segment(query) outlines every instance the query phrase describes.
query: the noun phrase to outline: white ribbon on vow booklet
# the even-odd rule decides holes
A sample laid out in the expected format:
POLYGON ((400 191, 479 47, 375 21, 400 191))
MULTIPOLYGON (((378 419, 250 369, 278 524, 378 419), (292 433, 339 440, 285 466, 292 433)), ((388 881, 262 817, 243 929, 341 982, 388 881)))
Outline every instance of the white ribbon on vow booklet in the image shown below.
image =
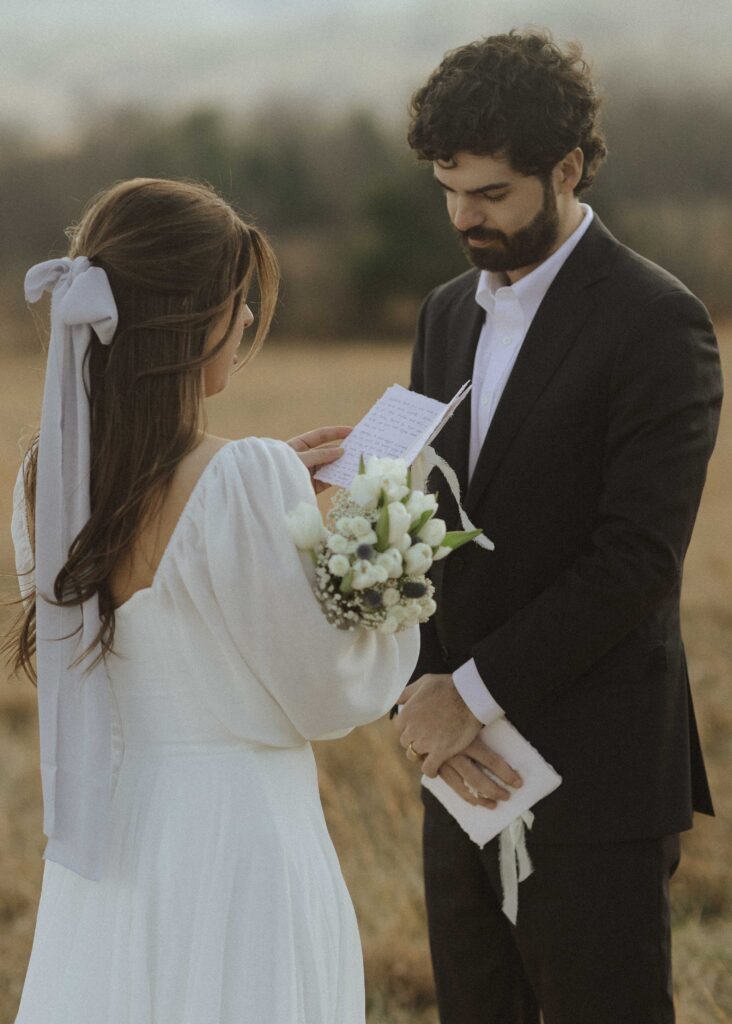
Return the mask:
POLYGON ((514 790, 504 784, 481 765, 481 770, 511 794, 508 800, 498 802, 494 809, 472 805, 462 798, 439 776, 433 779, 423 775, 422 783, 444 806, 473 841, 481 847, 500 833, 500 864, 504 896, 503 911, 515 924, 518 906, 518 883, 528 877, 532 869, 525 843, 525 827, 531 828, 533 821, 531 808, 561 784, 562 778, 504 716, 481 729, 478 737, 484 745, 496 752, 522 777, 523 786, 514 790))
POLYGON ((322 468, 315 475, 316 480, 348 488, 358 472, 360 457, 403 458, 409 466, 438 434, 455 410, 470 392, 471 384, 468 380, 458 391, 448 404, 409 390, 398 384, 389 387, 342 443, 344 455, 336 461, 322 468))

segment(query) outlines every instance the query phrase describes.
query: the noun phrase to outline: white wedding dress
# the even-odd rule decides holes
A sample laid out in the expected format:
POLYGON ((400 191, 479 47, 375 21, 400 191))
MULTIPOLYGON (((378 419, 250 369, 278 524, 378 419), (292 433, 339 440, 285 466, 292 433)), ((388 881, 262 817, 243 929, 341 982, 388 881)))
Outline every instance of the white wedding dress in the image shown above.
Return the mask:
MULTIPOLYGON (((115 655, 108 662, 115 707, 113 828, 101 881, 88 881, 56 863, 46 861, 33 948, 16 1024, 362 1024, 364 1017, 362 955, 354 912, 324 820, 310 740, 340 735, 385 713, 409 678, 419 653, 417 628, 390 637, 366 630, 342 631, 328 624, 311 590, 307 560, 298 553, 286 530, 285 514, 301 501, 315 502, 309 475, 293 451, 282 442, 249 437, 223 446, 205 468, 178 522, 151 586, 138 592, 116 611, 115 655)), ((13 534, 19 571, 33 565, 19 482, 15 489, 13 534)))

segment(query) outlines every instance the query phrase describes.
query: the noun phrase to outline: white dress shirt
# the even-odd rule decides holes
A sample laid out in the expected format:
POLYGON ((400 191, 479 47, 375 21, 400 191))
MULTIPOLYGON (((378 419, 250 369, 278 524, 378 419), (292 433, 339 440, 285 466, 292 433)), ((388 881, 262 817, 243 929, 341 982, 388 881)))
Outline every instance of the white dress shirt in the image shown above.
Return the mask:
MULTIPOLYGON (((593 210, 585 204, 579 204, 584 217, 573 233, 554 253, 527 275, 511 285, 505 274, 481 271, 476 291, 476 301, 486 313, 475 355, 472 379, 469 478, 473 475, 478 458, 500 399, 534 317, 557 274, 588 228, 593 218, 593 210)), ((505 713, 496 702, 478 672, 474 660, 470 659, 453 673, 454 683, 463 700, 478 719, 487 725, 505 713)))

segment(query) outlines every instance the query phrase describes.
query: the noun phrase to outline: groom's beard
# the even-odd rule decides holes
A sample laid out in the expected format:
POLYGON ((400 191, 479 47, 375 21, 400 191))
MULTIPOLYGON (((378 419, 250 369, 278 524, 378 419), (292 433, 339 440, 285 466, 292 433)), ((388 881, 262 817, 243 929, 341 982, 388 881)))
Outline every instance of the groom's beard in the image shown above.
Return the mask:
POLYGON ((542 184, 544 192, 542 207, 529 224, 509 236, 500 231, 477 227, 459 233, 463 247, 470 261, 479 269, 491 272, 511 271, 543 262, 554 247, 559 233, 559 219, 555 194, 548 180, 542 184), (494 241, 493 245, 488 248, 473 248, 469 243, 470 238, 476 241, 494 241))

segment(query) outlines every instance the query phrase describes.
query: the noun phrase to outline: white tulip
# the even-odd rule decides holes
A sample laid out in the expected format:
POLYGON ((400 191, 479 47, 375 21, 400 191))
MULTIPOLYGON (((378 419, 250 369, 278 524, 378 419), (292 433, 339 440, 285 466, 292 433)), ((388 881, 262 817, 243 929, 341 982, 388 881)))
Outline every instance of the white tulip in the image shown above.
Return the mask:
POLYGON ((375 564, 371 564, 371 578, 374 583, 385 583, 389 577, 387 569, 383 565, 375 564))
POLYGON ((441 545, 446 533, 446 523, 442 520, 433 518, 427 521, 418 533, 419 539, 433 548, 437 548, 441 545))
POLYGON ((437 605, 433 598, 428 598, 422 601, 422 609, 423 615, 427 617, 431 617, 437 609, 437 605))
POLYGON ((409 533, 405 533, 401 540, 396 546, 399 552, 403 555, 411 548, 412 544, 412 539, 409 533))
POLYGON ((366 476, 373 478, 378 478, 382 486, 390 482, 399 485, 406 485, 408 468, 403 459, 379 458, 373 456, 369 458, 366 468, 366 476))
POLYGON ((409 488, 405 485, 391 481, 387 481, 382 485, 388 502, 396 501, 401 502, 403 498, 409 494, 409 488))
POLYGON ((378 630, 384 634, 394 634, 397 630, 399 626, 399 622, 395 621, 390 615, 378 626, 378 630))
POLYGON ((331 574, 335 576, 342 577, 349 571, 350 565, 349 559, 343 554, 335 554, 328 560, 328 568, 331 574))
POLYGON ((446 546, 440 546, 433 554, 433 561, 440 560, 444 558, 452 552, 453 548, 446 546))
POLYGON ((417 543, 410 548, 406 553, 405 558, 405 568, 408 575, 419 575, 429 570, 433 560, 431 547, 424 543, 417 543))
POLYGON ((297 547, 301 550, 308 550, 315 549, 321 541, 325 532, 318 507, 305 502, 300 502, 294 510, 287 515, 287 523, 288 529, 297 547))
POLYGON ((410 515, 405 506, 400 502, 392 502, 388 504, 389 522, 389 528, 388 543, 393 546, 398 546, 400 541, 408 531, 411 520, 410 515))
POLYGON ((351 535, 351 517, 340 517, 336 522, 336 530, 341 534, 347 537, 351 535))
POLYGON ((338 533, 333 533, 328 537, 327 546, 334 554, 346 554, 348 543, 347 539, 342 535, 338 533))
POLYGON ((381 482, 379 478, 363 475, 357 475, 353 481, 349 489, 350 495, 355 503, 367 510, 371 510, 375 508, 377 504, 381 487, 381 482))
POLYGON ((421 491, 413 491, 405 505, 410 514, 411 522, 416 522, 425 511, 435 512, 437 509, 437 500, 433 494, 426 494, 421 491))
POLYGON ((392 547, 377 556, 375 564, 383 566, 386 570, 389 578, 397 578, 402 574, 403 559, 401 554, 398 549, 392 547))

